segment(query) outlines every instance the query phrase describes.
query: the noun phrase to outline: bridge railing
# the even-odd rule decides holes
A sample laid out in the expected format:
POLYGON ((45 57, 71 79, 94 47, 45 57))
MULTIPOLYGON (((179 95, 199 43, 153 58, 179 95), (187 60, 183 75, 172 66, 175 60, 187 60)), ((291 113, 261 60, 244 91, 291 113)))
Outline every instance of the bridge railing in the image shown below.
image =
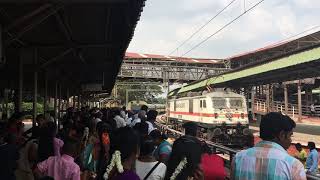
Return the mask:
MULTIPOLYGON (((240 151, 224 146, 220 144, 215 143, 199 138, 199 140, 204 141, 206 142, 208 146, 212 149, 215 154, 220 154, 220 156, 224 159, 225 163, 225 167, 229 170, 230 170, 232 160, 236 153, 240 151)), ((156 122, 157 128, 161 131, 169 135, 173 136, 173 138, 178 138, 184 135, 184 134, 179 131, 173 130, 175 129, 170 128, 170 126, 162 124, 156 122)), ((315 175, 307 174, 307 179, 310 180, 320 180, 320 175, 315 175)))
MULTIPOLYGON (((261 99, 256 99, 254 105, 254 110, 258 112, 266 113, 267 112, 267 108, 266 101, 261 99)), ((298 106, 299 105, 295 104, 288 103, 288 115, 294 118, 298 116, 298 106)), ((281 112, 285 112, 285 104, 282 102, 278 101, 274 101, 271 108, 273 112, 274 111, 281 112)), ((302 115, 310 115, 310 107, 308 106, 303 105, 302 108, 302 115)))

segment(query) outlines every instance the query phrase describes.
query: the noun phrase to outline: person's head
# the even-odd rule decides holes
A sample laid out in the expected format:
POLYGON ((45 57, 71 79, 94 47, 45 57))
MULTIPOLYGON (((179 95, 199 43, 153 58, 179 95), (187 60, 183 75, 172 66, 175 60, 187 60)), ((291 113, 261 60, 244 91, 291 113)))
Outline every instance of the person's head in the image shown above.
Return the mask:
POLYGON ((148 106, 146 105, 142 105, 140 109, 141 110, 145 111, 146 113, 148 110, 148 106))
POLYGON ((79 149, 80 143, 76 139, 70 138, 68 138, 64 140, 64 144, 62 148, 62 153, 73 157, 76 158, 79 154, 79 149))
POLYGON ((24 118, 24 113, 20 112, 16 112, 12 114, 9 120, 9 121, 12 120, 17 120, 20 121, 18 120, 22 121, 24 118))
POLYGON ((122 111, 126 111, 126 106, 123 106, 122 109, 122 111))
POLYGON ((184 123, 183 126, 183 127, 185 131, 185 135, 187 135, 196 137, 198 132, 198 127, 196 123, 192 122, 186 122, 188 123, 184 123))
POLYGON ((155 144, 156 145, 160 145, 163 141, 167 139, 166 135, 161 133, 162 132, 157 129, 156 129, 152 131, 151 131, 149 135, 153 140, 155 144))
POLYGON ((117 130, 112 137, 111 141, 112 149, 112 154, 116 151, 120 151, 121 155, 121 161, 122 163, 126 162, 132 165, 135 161, 139 151, 139 143, 140 145, 139 139, 140 139, 138 135, 132 128, 128 127, 122 127, 117 130))
POLYGON ((8 124, 9 128, 11 126, 15 126, 19 123, 22 122, 23 118, 24 120, 24 114, 22 113, 17 112, 13 114, 8 120, 8 124))
POLYGON ((131 117, 135 114, 131 111, 128 111, 128 118, 133 118, 131 117))
POLYGON ((200 163, 203 149, 202 150, 201 143, 196 138, 192 137, 188 137, 184 136, 176 140, 173 145, 171 154, 168 162, 166 175, 164 179, 170 179, 170 178, 175 171, 177 167, 184 158, 186 158, 187 162, 186 166, 181 171, 176 177, 177 180, 184 180, 189 178, 187 177, 192 177, 194 173, 194 172, 198 167, 200 163))
POLYGON ((288 149, 290 147, 291 143, 292 142, 291 137, 293 134, 293 130, 296 126, 296 124, 290 117, 277 112, 273 112, 266 114, 262 119, 260 125, 260 138, 267 141, 272 141, 277 143, 281 145, 284 149, 288 149))
POLYGON ((48 122, 45 126, 41 127, 40 132, 39 142, 38 149, 38 153, 39 161, 42 161, 48 158, 49 157, 54 155, 54 145, 53 140, 55 136, 56 132, 56 124, 53 122, 48 122))
POLYGON ((158 112, 155 110, 149 110, 147 114, 147 121, 152 122, 156 121, 157 115, 158 117, 158 112))
POLYGON ((52 122, 48 122, 46 125, 47 128, 46 129, 47 132, 49 136, 55 137, 54 136, 56 135, 57 127, 56 123, 52 122))
POLYGON ((118 116, 116 115, 120 116, 121 114, 121 112, 119 108, 114 108, 112 111, 113 116, 118 116))
POLYGON ((155 149, 155 144, 151 138, 147 138, 143 140, 140 147, 140 156, 145 156, 152 155, 152 154, 155 149))
POLYGON ((146 111, 142 110, 140 112, 139 110, 138 117, 139 118, 141 119, 141 121, 145 121, 146 119, 146 111))
POLYGON ((70 107, 66 110, 66 115, 70 118, 72 118, 73 117, 76 110, 74 109, 76 108, 70 107))
POLYGON ((1 122, 0 125, 0 144, 4 143, 6 140, 8 132, 6 130, 6 125, 7 127, 6 123, 1 122))
POLYGON ((313 142, 308 142, 308 147, 310 151, 314 149, 316 149, 315 143, 313 142))
POLYGON ((93 118, 97 118, 101 119, 103 115, 100 111, 97 111, 93 116, 95 117, 93 118))
POLYGON ((302 145, 300 143, 296 143, 298 144, 295 144, 295 148, 298 149, 296 150, 300 152, 302 149, 302 145))
POLYGON ((132 128, 138 132, 140 136, 147 136, 148 134, 148 124, 146 122, 142 122, 140 123, 136 123, 134 127, 132 128))
POLYGON ((97 131, 99 138, 100 142, 102 142, 102 144, 108 144, 109 146, 110 142, 109 135, 111 131, 111 129, 110 125, 104 122, 99 122, 97 125, 97 131))
POLYGON ((21 135, 24 131, 24 123, 20 121, 19 121, 16 126, 17 127, 17 131, 18 135, 21 135))
POLYGON ((39 127, 40 126, 41 127, 45 122, 45 116, 43 114, 40 114, 36 117, 36 121, 39 127))

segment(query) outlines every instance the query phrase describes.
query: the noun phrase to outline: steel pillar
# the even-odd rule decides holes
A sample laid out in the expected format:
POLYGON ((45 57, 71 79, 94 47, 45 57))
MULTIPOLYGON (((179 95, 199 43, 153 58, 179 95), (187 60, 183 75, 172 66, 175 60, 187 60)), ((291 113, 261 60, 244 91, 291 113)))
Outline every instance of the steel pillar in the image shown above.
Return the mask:
POLYGON ((270 86, 268 83, 266 86, 266 111, 267 113, 270 112, 270 86))
POLYGON ((312 88, 307 88, 305 91, 305 96, 306 104, 309 108, 312 103, 313 105, 313 103, 312 88))
POLYGON ((298 87, 298 122, 302 122, 302 105, 301 90, 301 80, 299 80, 298 87))
POLYGON ((67 103, 66 101, 67 105, 66 103, 66 109, 70 108, 69 107, 69 88, 67 88, 67 96, 66 94, 67 98, 67 103))
POLYGON ((46 116, 48 108, 47 109, 48 104, 47 106, 48 98, 48 82, 47 75, 45 75, 45 80, 44 85, 45 83, 44 92, 44 96, 43 109, 43 113, 46 118, 47 116, 47 114, 46 116))
POLYGON ((78 105, 77 103, 78 112, 80 110, 81 106, 80 104, 81 100, 80 94, 79 93, 78 97, 77 101, 78 99, 78 105))
POLYGON ((61 110, 61 100, 62 102, 61 95, 61 84, 59 84, 59 88, 58 97, 59 95, 58 102, 58 116, 59 120, 61 116, 60 112, 61 110))
POLYGON ((19 67, 19 81, 18 96, 18 112, 22 112, 22 107, 23 91, 23 56, 22 58, 23 54, 21 50, 20 52, 19 67))
POLYGON ((72 100, 73 98, 73 108, 77 107, 76 106, 75 102, 76 104, 75 100, 76 102, 75 97, 75 96, 74 94, 72 100))
POLYGON ((255 107, 254 109, 255 103, 255 96, 257 91, 257 87, 252 87, 251 92, 251 110, 252 120, 256 119, 255 118, 255 109, 254 111, 255 107))
POLYGON ((288 95, 287 84, 283 84, 284 88, 284 95, 285 109, 285 114, 289 115, 288 114, 288 95))
POLYGON ((61 84, 59 84, 59 91, 58 106, 58 129, 60 129, 60 125, 61 111, 61 100, 62 102, 61 95, 61 84))
POLYGON ((38 75, 37 60, 38 54, 37 49, 34 49, 34 67, 35 65, 34 74, 34 86, 33 93, 34 91, 33 98, 33 119, 32 124, 34 128, 36 125, 37 109, 37 97, 38 81, 38 75))
POLYGON ((2 115, 5 115, 4 118, 6 121, 8 118, 8 100, 9 102, 8 97, 9 90, 8 89, 4 89, 4 112, 6 112, 2 115))
POLYGON ((54 120, 57 125, 57 100, 58 96, 57 98, 58 94, 58 82, 55 82, 55 89, 54 104, 54 120))

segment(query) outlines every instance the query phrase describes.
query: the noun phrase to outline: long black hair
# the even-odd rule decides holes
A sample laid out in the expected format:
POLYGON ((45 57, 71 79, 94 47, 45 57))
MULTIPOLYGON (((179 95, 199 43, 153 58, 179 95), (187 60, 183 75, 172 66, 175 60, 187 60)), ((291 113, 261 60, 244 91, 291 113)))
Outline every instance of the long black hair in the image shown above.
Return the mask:
MULTIPOLYGON (((102 122, 99 122, 97 125, 97 130, 99 138, 100 145, 99 158, 97 165, 97 180, 103 180, 103 175, 108 164, 109 160, 109 152, 106 152, 106 150, 103 143, 103 138, 102 140, 103 133, 107 133, 109 136, 110 138, 111 129, 110 125, 106 123, 102 122)), ((110 144, 109 145, 110 147, 110 144)))
MULTIPOLYGON (((120 128, 115 132, 113 137, 111 137, 111 148, 110 155, 111 155, 116 151, 120 151, 121 155, 121 161, 123 162, 128 159, 134 154, 137 154, 138 152, 139 145, 140 143, 139 136, 134 130, 129 127, 124 127, 120 128)), ((114 178, 118 173, 117 171, 111 171, 109 178, 110 179, 114 178)))
POLYGON ((186 166, 180 173, 176 178, 178 180, 185 180, 189 177, 192 177, 193 173, 200 163, 201 159, 201 156, 203 152, 201 144, 199 140, 194 137, 189 137, 183 136, 176 140, 173 145, 172 152, 169 159, 167 167, 167 170, 165 178, 167 180, 169 180, 172 175, 177 167, 181 161, 185 158, 187 159, 187 163, 186 166))
POLYGON ((40 131, 40 136, 39 140, 38 153, 39 160, 40 162, 46 160, 48 157, 53 156, 54 156, 54 146, 53 141, 55 136, 56 128, 56 124, 53 122, 48 122, 46 126, 42 127, 40 131))
POLYGON ((124 128, 119 128, 114 134, 114 135, 111 139, 111 154, 112 154, 117 150, 119 150, 121 153, 121 160, 123 161, 130 157, 132 154, 133 153, 137 153, 139 145, 140 145, 140 139, 138 133, 135 132, 132 128, 128 127, 122 127, 124 128))

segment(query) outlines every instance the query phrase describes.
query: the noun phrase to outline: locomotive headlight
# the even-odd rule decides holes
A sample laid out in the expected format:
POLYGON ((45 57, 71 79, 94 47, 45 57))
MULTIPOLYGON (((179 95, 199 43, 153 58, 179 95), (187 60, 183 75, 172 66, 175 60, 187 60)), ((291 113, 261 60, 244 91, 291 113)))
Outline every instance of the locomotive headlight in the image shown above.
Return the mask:
POLYGON ((241 113, 241 118, 244 119, 244 113, 241 113))
POLYGON ((233 116, 233 114, 231 113, 226 113, 225 116, 226 118, 231 119, 233 116))
POLYGON ((214 113, 215 120, 216 119, 218 118, 218 113, 214 113))
POLYGON ((220 136, 222 134, 222 130, 219 128, 215 128, 213 131, 214 136, 220 136))

